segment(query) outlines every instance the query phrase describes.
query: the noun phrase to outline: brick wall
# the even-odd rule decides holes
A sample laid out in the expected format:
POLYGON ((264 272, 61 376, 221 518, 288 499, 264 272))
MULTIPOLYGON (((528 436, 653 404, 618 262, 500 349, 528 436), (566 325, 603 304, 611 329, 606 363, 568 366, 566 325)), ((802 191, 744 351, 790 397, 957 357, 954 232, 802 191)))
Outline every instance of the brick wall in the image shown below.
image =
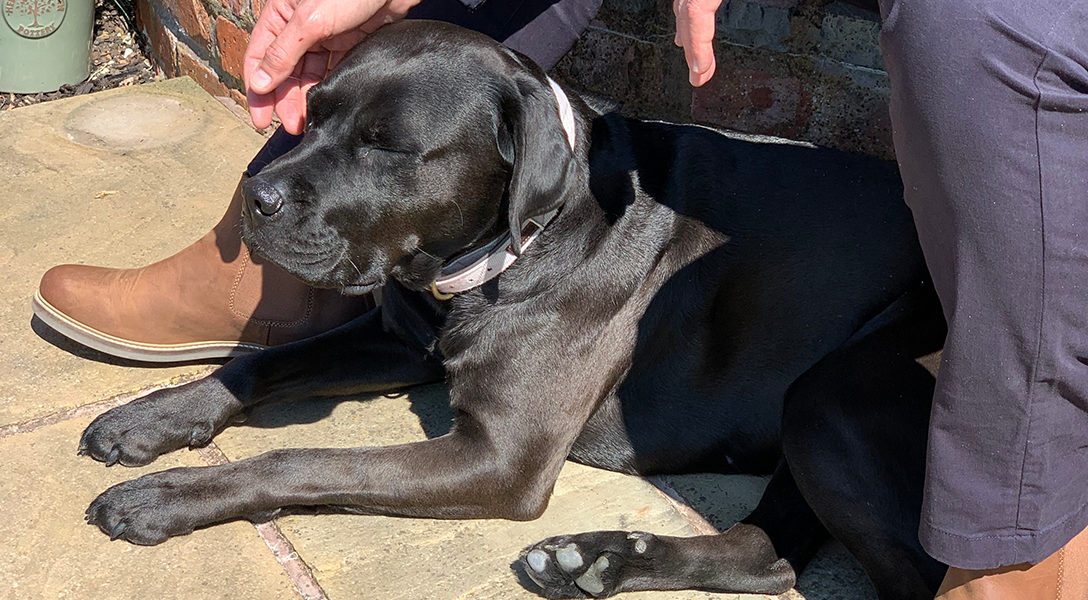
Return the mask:
POLYGON ((781 136, 891 159, 893 155, 887 105, 889 90, 878 45, 879 19, 873 2, 817 0, 724 0, 717 19, 716 49, 717 70, 714 78, 700 89, 691 88, 682 50, 673 44, 674 24, 670 0, 606 0, 597 21, 556 69, 557 75, 576 86, 621 102, 626 114, 684 122, 696 122, 746 132, 781 136))
MULTIPOLYGON (((571 53, 556 68, 556 76, 581 89, 607 96, 621 103, 627 114, 685 122, 692 121, 752 133, 776 135, 888 158, 892 156, 890 123, 887 110, 888 86, 877 42, 879 20, 868 0, 725 0, 719 13, 716 49, 718 71, 710 83, 697 90, 690 87, 682 51, 673 44, 674 26, 670 0, 605 0, 601 13, 571 53)), ((139 23, 164 71, 170 76, 189 75, 215 96, 229 96, 245 107, 242 81, 242 57, 262 0, 137 0, 139 23)))
POLYGON ((244 107, 246 105, 242 80, 242 59, 255 18, 255 12, 260 10, 260 0, 137 0, 137 22, 161 68, 169 77, 189 75, 212 95, 230 97, 244 107))

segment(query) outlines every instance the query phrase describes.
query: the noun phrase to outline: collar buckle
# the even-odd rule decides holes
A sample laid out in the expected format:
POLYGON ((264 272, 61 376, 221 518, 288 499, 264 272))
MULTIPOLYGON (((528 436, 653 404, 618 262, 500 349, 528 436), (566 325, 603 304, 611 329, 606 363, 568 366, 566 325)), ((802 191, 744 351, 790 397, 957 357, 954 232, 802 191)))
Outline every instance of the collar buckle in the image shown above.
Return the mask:
MULTIPOLYGON (((451 261, 443 271, 454 271, 441 274, 432 282, 431 291, 435 298, 444 301, 451 299, 456 294, 473 289, 493 279, 510 267, 518 257, 512 252, 513 242, 509 233, 504 234, 481 247, 451 261)), ((526 220, 521 229, 521 247, 523 252, 538 239, 544 228, 554 219, 560 209, 555 209, 544 214, 526 220)))

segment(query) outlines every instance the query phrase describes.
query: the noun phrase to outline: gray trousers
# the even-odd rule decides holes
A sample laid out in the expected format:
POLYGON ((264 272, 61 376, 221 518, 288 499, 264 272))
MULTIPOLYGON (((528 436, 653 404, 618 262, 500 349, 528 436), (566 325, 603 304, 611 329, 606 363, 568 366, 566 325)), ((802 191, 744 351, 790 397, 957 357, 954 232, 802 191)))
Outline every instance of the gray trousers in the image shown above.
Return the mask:
POLYGON ((958 568, 981 569, 1043 560, 1088 526, 1088 0, 882 0, 882 47, 891 83, 894 142, 910 208, 949 326, 931 417, 925 496, 920 532, 921 543, 932 556, 958 568))

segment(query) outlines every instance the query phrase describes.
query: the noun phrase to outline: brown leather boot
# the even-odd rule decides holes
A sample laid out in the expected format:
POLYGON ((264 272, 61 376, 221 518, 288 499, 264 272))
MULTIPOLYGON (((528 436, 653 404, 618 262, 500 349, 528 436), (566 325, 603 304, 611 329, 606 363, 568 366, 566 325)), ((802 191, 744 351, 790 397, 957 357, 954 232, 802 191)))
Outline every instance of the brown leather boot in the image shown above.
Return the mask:
POLYGON ((209 233, 176 255, 140 269, 114 269, 77 265, 60 265, 45 273, 32 303, 35 314, 49 326, 77 342, 110 355, 142 361, 169 362, 238 356, 318 334, 340 325, 373 308, 372 296, 346 297, 337 291, 312 288, 274 265, 252 256, 240 238, 242 201, 239 184, 226 215, 209 233))
POLYGON ((950 568, 936 596, 936 600, 1088 600, 1088 530, 1084 530, 1060 550, 1036 565, 1022 564, 988 570, 976 571, 950 568))

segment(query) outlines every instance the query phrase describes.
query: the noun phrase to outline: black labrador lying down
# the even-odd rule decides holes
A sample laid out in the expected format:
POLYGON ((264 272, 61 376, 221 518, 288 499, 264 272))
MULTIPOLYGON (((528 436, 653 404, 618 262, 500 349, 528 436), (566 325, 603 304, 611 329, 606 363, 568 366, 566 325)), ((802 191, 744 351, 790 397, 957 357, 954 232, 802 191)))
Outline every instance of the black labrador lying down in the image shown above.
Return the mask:
POLYGON ((611 530, 562 536, 536 543, 521 554, 525 570, 548 597, 601 597, 628 590, 693 588, 762 593, 785 592, 829 533, 842 542, 865 567, 883 598, 931 598, 945 568, 927 557, 916 540, 932 376, 915 359, 940 349, 944 326, 893 164, 819 149, 739 141, 699 127, 648 122, 594 112, 523 57, 477 34, 440 23, 406 22, 380 29, 310 94, 308 131, 301 145, 246 182, 243 231, 251 248, 306 281, 354 294, 384 286, 383 306, 329 334, 236 359, 205 380, 153 394, 100 416, 85 431, 80 451, 108 464, 145 465, 166 451, 205 444, 241 410, 264 401, 385 391, 447 379, 456 419, 450 434, 393 448, 281 450, 222 466, 173 469, 112 486, 90 505, 87 519, 112 537, 149 545, 225 519, 265 519, 287 506, 346 506, 358 512, 418 517, 532 519, 542 514, 565 459, 624 473, 774 473, 760 503, 749 517, 721 535, 683 538, 611 530))

